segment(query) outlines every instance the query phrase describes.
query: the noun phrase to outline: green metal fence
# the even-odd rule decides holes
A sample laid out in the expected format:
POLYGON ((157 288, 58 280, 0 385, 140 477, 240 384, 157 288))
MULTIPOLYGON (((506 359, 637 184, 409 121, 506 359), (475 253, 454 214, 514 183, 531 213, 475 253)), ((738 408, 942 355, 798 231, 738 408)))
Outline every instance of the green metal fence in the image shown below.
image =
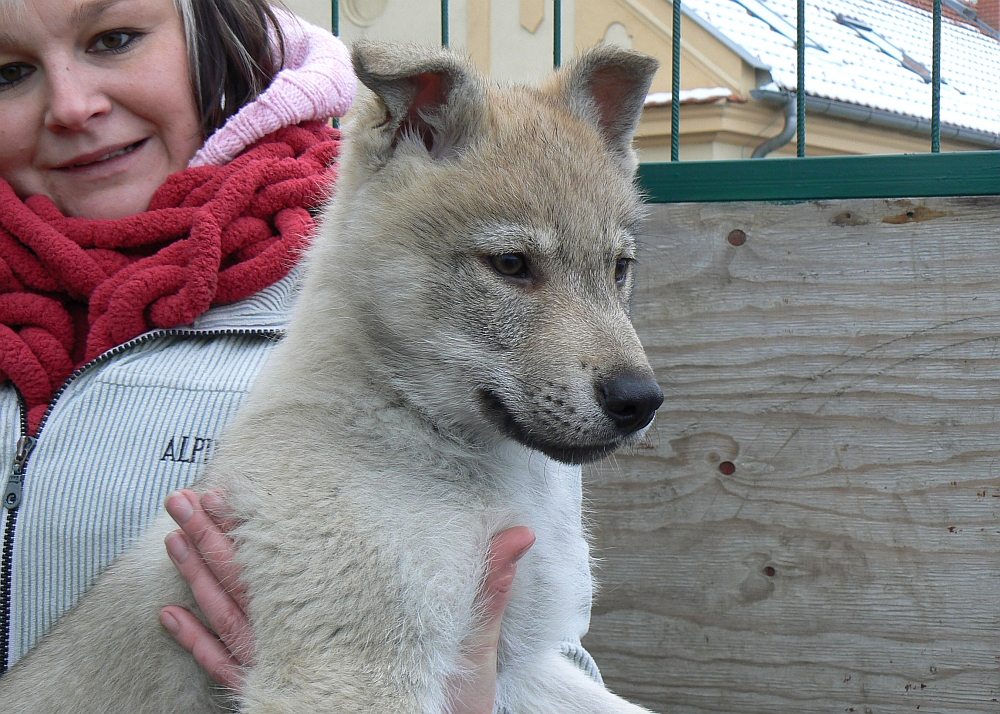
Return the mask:
MULTIPOLYGON (((672 0, 671 161, 641 164, 638 178, 650 202, 765 201, 799 201, 844 198, 886 198, 899 197, 1000 195, 1000 151, 940 153, 941 22, 943 0, 933 0, 933 37, 931 145, 929 154, 828 157, 806 157, 806 123, 805 0, 797 0, 797 35, 796 120, 797 158, 679 162, 682 0, 672 0)), ((560 67, 562 59, 562 0, 553 0, 553 67, 560 67)), ((448 0, 441 0, 441 44, 448 47, 450 41, 448 0)), ((340 35, 339 0, 331 0, 333 34, 340 35)))
POLYGON ((1000 195, 1000 151, 790 158, 713 161, 646 163, 639 167, 639 181, 651 203, 746 201, 801 201, 833 199, 1000 195))
POLYGON ((1000 195, 1000 152, 990 151, 940 154, 940 113, 942 0, 933 0, 931 154, 828 157, 806 158, 806 123, 805 0, 797 0, 796 136, 797 159, 679 162, 679 148, 681 0, 673 0, 672 100, 671 105, 671 163, 648 163, 640 166, 639 177, 650 202, 769 201, 797 201, 829 199, 1000 195))

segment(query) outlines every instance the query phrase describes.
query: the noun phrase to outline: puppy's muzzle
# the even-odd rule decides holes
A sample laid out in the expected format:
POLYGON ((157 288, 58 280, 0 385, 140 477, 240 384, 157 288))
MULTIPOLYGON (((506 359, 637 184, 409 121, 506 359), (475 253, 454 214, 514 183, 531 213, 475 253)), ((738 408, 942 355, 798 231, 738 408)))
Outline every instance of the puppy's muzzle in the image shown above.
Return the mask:
POLYGON ((603 411, 614 423, 623 436, 633 433, 645 427, 651 422, 656 411, 663 402, 662 390, 651 374, 641 373, 625 373, 596 385, 597 397, 603 411))

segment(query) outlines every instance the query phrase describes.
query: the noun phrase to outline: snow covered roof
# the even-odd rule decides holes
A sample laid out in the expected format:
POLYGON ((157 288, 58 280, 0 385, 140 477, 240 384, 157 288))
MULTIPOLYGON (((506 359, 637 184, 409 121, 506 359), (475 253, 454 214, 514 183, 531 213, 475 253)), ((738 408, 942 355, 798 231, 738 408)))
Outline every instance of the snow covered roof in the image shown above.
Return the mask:
MULTIPOLYGON (((737 94, 727 87, 714 87, 712 88, 699 88, 679 91, 680 104, 709 103, 722 99, 738 99, 737 94)), ((665 106, 670 105, 672 101, 672 92, 655 92, 647 95, 644 103, 644 107, 665 106)))
MULTIPOLYGON (((899 0, 806 0, 806 93, 815 96, 927 119, 931 117, 931 85, 927 80, 932 63, 932 25, 930 13, 899 0)), ((972 26, 945 18, 942 23, 942 62, 941 117, 943 123, 1000 135, 1000 42, 972 26)), ((793 37, 787 37, 786 28, 772 16, 770 24, 759 16, 775 15, 794 26, 796 21, 796 0, 682 0, 685 11, 696 14, 768 67, 777 86, 793 92, 796 86, 796 51, 793 37), (770 12, 754 15, 745 7, 757 4, 770 12)))

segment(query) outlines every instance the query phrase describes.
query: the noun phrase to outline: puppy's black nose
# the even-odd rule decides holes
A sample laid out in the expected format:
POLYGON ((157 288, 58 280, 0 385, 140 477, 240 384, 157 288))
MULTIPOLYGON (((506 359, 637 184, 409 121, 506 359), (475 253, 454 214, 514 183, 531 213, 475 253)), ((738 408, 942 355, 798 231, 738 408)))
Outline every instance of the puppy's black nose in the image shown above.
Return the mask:
POLYGON ((652 375, 644 374, 627 373, 597 385, 598 400, 604 411, 625 435, 643 428, 649 424, 655 412, 663 402, 663 392, 652 375))

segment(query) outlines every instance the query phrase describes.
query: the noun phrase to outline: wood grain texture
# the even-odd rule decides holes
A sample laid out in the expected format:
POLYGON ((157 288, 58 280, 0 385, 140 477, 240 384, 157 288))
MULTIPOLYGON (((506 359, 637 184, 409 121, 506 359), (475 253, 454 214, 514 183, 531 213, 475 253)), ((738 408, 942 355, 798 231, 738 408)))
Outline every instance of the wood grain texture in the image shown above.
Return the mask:
POLYGON ((584 472, 603 590, 595 602, 591 632, 585 640, 612 690, 661 712, 787 713, 1000 712, 1000 198, 654 205, 643 236, 633 316, 667 398, 642 447, 584 472), (733 229, 744 230, 747 241, 737 248, 726 240, 733 229))

